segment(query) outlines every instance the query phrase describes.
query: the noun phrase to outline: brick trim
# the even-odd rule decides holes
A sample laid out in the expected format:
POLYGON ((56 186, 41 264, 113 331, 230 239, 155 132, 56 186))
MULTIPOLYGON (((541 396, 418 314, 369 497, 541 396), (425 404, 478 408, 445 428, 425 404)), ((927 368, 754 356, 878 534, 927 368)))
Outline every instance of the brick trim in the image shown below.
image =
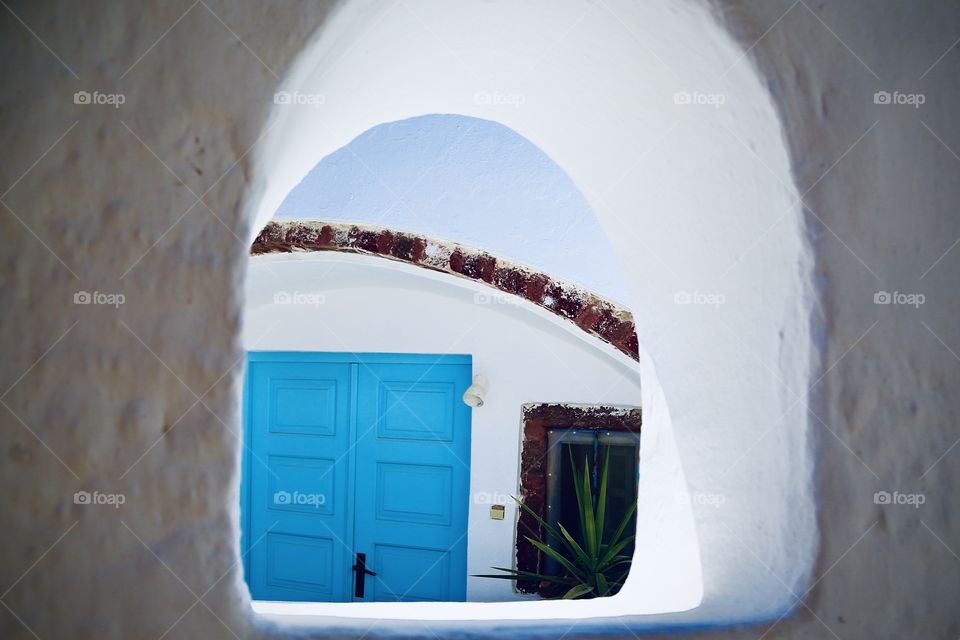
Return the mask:
MULTIPOLYGON (((642 422, 642 410, 638 407, 568 405, 554 404, 524 404, 522 413, 523 435, 520 462, 520 495, 523 502, 542 518, 546 520, 547 490, 547 472, 548 430, 558 428, 584 429, 614 431, 625 431, 640 434, 642 422)), ((520 509, 516 534, 516 551, 517 569, 524 571, 540 572, 541 554, 524 536, 540 540, 545 540, 544 532, 534 517, 520 509)), ((540 585, 532 581, 517 581, 517 590, 523 593, 539 593, 540 585)))
POLYGON ((314 221, 271 221, 260 233, 251 246, 251 255, 313 251, 334 251, 360 253, 388 258, 481 282, 504 294, 519 296, 574 324, 583 331, 610 344, 634 360, 638 360, 638 341, 632 314, 622 307, 582 288, 519 264, 464 245, 427 238, 421 235, 365 225, 314 221))

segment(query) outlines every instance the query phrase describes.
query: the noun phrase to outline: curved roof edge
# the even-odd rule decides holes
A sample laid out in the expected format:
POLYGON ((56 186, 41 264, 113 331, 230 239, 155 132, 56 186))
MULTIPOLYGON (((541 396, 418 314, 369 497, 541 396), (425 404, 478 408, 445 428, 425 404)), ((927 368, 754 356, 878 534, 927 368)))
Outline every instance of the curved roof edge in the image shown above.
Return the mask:
POLYGON ((417 234, 368 225, 314 221, 286 220, 269 222, 258 235, 251 246, 251 255, 317 251, 335 251, 367 254, 400 261, 483 283, 504 294, 519 296, 574 324, 582 330, 610 344, 634 360, 639 360, 638 340, 632 315, 630 311, 583 288, 520 264, 465 245, 430 238, 417 234))

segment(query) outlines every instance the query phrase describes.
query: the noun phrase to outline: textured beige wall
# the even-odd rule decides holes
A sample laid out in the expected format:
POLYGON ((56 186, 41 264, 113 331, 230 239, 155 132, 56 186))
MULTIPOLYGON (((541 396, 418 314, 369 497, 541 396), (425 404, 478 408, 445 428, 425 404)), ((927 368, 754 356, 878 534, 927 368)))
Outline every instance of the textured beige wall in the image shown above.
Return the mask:
MULTIPOLYGON (((239 299, 247 250, 244 206, 253 188, 248 151, 261 133, 278 79, 328 13, 323 2, 204 2, 99 3, 15 2, 0 10, 2 177, 0 307, 3 505, 0 514, 0 636, 52 638, 158 638, 186 638, 272 635, 250 621, 235 555, 237 525, 232 500, 238 484, 236 395, 239 378, 239 299), (77 490, 125 494, 124 507, 73 505, 77 490), (121 308, 72 304, 79 290, 125 294, 121 308), (77 90, 123 93, 123 107, 73 104, 77 90)), ((821 554, 807 603, 766 637, 817 638, 854 638, 956 638, 960 633, 960 525, 954 512, 960 446, 945 454, 957 436, 960 330, 955 286, 960 247, 936 262, 960 234, 959 160, 960 48, 954 48, 927 71, 960 35, 960 10, 946 3, 802 3, 729 1, 721 6, 733 30, 754 55, 782 112, 794 159, 795 178, 810 207, 810 232, 817 240, 822 293, 824 369, 816 414, 821 554), (872 104, 875 90, 925 93, 922 109, 872 104), (874 491, 923 492, 927 502, 919 508, 874 505, 874 491), (873 305, 877 289, 926 294, 922 308, 873 305)), ((716 635, 755 638, 768 628, 763 626, 716 635)), ((428 634, 411 622, 410 635, 428 634)))

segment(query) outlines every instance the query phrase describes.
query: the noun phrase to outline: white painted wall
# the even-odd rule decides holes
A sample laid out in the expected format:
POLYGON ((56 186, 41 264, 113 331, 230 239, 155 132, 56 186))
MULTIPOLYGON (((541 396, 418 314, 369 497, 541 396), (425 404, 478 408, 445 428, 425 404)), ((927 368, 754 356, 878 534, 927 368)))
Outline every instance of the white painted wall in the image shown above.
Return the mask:
POLYGON ((424 234, 428 237, 451 240, 491 252, 580 285, 593 292, 625 305, 630 299, 620 262, 585 198, 572 181, 541 149, 503 125, 490 120, 448 114, 423 116, 375 126, 321 160, 285 198, 274 218, 359 222, 424 234))
MULTIPOLYGON (((516 508, 509 496, 518 494, 522 404, 534 402, 641 405, 640 366, 616 350, 535 305, 468 280, 377 257, 337 253, 273 254, 251 258, 246 287, 244 347, 251 350, 423 353, 460 353, 473 355, 474 372, 487 375, 491 386, 484 406, 473 411, 471 465, 471 505, 468 540, 468 573, 490 573, 490 566, 514 566, 516 508), (491 497, 507 506, 507 518, 501 522, 488 518, 491 497), (303 304, 275 304, 275 295, 283 292, 303 304)), ((675 446, 653 427, 641 435, 641 474, 644 479, 638 514, 640 555, 631 583, 646 613, 685 610, 698 604, 702 593, 699 554, 689 506, 676 498, 685 489, 675 446)), ((433 603, 393 605, 358 603, 346 606, 316 603, 306 608, 288 604, 257 606, 260 611, 290 613, 306 609, 313 615, 380 616, 416 619, 501 616, 502 608, 464 608, 433 603)), ((468 578, 468 601, 519 600, 508 581, 468 578)))
MULTIPOLYGON (((805 234, 782 131, 770 94, 744 54, 701 3, 668 1, 546 2, 517 3, 420 0, 390 6, 372 0, 346 1, 284 80, 282 90, 325 97, 321 107, 277 105, 259 159, 264 188, 253 233, 266 222, 289 191, 323 158, 375 125, 430 113, 455 113, 500 121, 544 150, 585 194, 628 273, 645 372, 662 386, 664 410, 656 413, 657 432, 674 434, 689 486, 702 557, 704 592, 702 606, 670 622, 728 624, 774 618, 789 611, 808 584, 817 542, 807 395, 818 353, 812 339, 812 249, 805 234), (477 93, 501 96, 495 100, 476 100, 477 93)), ((643 614, 646 605, 629 584, 618 596, 592 603, 583 616, 643 614)), ((502 610, 504 618, 540 615, 502 610)))

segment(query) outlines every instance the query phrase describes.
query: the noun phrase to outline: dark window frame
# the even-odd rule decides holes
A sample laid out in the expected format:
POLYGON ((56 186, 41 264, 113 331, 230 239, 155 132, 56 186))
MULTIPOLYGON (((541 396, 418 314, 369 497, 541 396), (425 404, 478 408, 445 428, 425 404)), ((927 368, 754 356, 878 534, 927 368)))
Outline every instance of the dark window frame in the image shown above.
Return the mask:
MULTIPOLYGON (((551 403, 522 405, 522 440, 520 462, 520 500, 535 513, 546 520, 547 516, 547 496, 549 433, 551 429, 569 429, 641 433, 642 411, 640 407, 617 405, 590 405, 551 403)), ((525 537, 545 541, 545 533, 535 518, 523 510, 519 510, 516 532, 516 567, 522 571, 541 572, 543 563, 542 554, 525 537)), ((518 580, 515 589, 521 593, 540 593, 540 586, 537 582, 518 580)))

